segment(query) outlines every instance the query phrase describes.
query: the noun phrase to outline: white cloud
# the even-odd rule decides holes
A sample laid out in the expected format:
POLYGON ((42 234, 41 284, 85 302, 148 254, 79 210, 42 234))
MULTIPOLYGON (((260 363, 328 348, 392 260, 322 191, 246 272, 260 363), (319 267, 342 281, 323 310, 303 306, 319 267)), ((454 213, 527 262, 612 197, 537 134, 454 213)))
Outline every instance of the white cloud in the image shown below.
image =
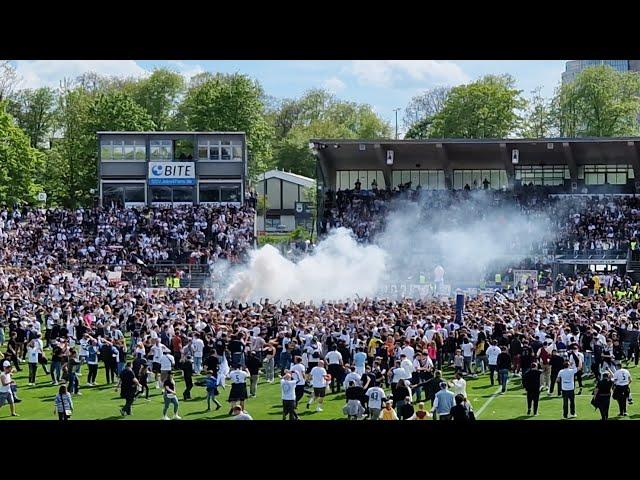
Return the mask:
POLYGON ((136 77, 145 75, 149 72, 132 60, 30 60, 28 61, 16 61, 16 69, 22 80, 20 88, 58 87, 61 80, 65 78, 74 79, 85 72, 94 72, 103 75, 115 76, 136 77))
POLYGON ((186 80, 190 80, 194 76, 201 73, 205 72, 205 69, 201 65, 197 64, 188 64, 181 61, 177 61, 171 60, 167 62, 169 66, 173 66, 186 80))
POLYGON ((338 93, 346 88, 346 84, 339 78, 335 76, 327 79, 323 82, 322 86, 326 89, 333 93, 338 93))
POLYGON ((392 87, 405 88, 414 86, 418 83, 428 82, 442 84, 457 84, 467 82, 469 78, 459 65, 449 61, 427 60, 355 60, 345 68, 346 72, 355 76, 360 84, 388 88, 392 87))

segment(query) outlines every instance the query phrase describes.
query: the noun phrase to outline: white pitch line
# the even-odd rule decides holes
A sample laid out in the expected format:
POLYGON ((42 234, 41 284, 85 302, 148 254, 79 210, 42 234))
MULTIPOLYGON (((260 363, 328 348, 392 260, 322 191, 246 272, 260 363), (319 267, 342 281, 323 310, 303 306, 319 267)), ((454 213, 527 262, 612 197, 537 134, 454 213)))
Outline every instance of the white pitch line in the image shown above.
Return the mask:
POLYGON ((473 412, 478 419, 483 412, 494 399, 498 396, 499 396, 502 389, 502 387, 499 387, 497 391, 489 398, 487 400, 480 408, 477 412, 473 412))

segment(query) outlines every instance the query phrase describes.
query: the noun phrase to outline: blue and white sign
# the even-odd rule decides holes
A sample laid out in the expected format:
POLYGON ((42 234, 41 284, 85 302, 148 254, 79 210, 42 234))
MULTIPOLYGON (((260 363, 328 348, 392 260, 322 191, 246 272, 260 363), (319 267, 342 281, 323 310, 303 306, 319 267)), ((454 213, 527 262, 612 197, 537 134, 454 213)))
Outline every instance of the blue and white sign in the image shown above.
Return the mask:
POLYGON ((194 162, 149 162, 148 179, 149 185, 196 185, 195 172, 195 166, 194 162))

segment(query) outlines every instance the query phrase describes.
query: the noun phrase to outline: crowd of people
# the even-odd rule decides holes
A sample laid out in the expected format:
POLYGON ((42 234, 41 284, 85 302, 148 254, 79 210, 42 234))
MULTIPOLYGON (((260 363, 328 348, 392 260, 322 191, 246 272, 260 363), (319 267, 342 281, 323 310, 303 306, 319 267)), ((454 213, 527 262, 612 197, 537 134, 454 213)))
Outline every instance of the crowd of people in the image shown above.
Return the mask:
POLYGON ((141 209, 120 207, 112 208, 71 209, 55 208, 43 209, 29 207, 0 210, 0 265, 23 266, 64 264, 120 265, 167 262, 207 264, 221 258, 233 263, 241 262, 254 244, 254 227, 255 211, 252 207, 220 206, 181 206, 173 208, 145 207, 141 209))
POLYGON ((119 413, 131 416, 136 398, 148 398, 150 387, 162 390, 163 404, 161 419, 179 418, 179 401, 190 401, 193 384, 205 387, 208 409, 223 407, 218 398, 223 387, 228 392, 229 414, 238 419, 248 419, 246 400, 255 397, 261 374, 270 384, 280 377, 284 417, 296 420, 303 405, 321 412, 326 394, 345 392, 345 418, 472 420, 474 410, 466 391, 466 380, 485 374, 505 392, 510 382, 521 382, 527 392, 528 412, 536 415, 540 390, 552 395, 557 384, 565 401, 564 418, 575 414, 575 382, 580 390, 589 374, 598 382, 594 401, 606 419, 609 413, 608 393, 618 400, 620 415, 626 415, 631 377, 623 365, 632 358, 636 365, 640 357, 640 319, 637 314, 637 297, 617 296, 620 286, 590 288, 593 278, 566 281, 558 292, 540 297, 534 289, 515 295, 478 296, 466 302, 463 324, 456 323, 454 301, 433 299, 391 301, 383 299, 355 299, 342 302, 304 303, 222 303, 192 289, 149 290, 129 284, 110 286, 105 276, 81 277, 48 267, 18 272, 0 271, 0 322, 7 330, 1 339, 4 371, 0 377, 0 404, 8 403, 16 416, 14 400, 23 388, 33 388, 40 367, 60 389, 55 400, 55 412, 64 420, 73 413, 73 397, 99 383, 117 385, 124 402, 119 413), (27 366, 30 381, 17 387, 11 374, 27 366), (185 392, 177 392, 175 375, 184 380, 185 392), (80 386, 79 376, 86 367, 87 383, 80 386), (99 364, 104 372, 104 378, 97 378, 99 364))
POLYGON ((384 231, 388 215, 395 210, 403 209, 402 199, 420 204, 422 208, 420 221, 432 229, 456 227, 456 222, 462 225, 494 215, 503 208, 516 209, 528 220, 545 219, 553 233, 553 238, 531 245, 526 243, 528 235, 524 231, 519 243, 508 247, 521 250, 525 247, 536 252, 546 252, 605 253, 609 251, 626 251, 640 233, 640 198, 633 196, 612 197, 588 196, 551 196, 539 194, 534 190, 519 192, 496 190, 424 190, 419 187, 412 189, 410 185, 401 185, 392 190, 373 188, 367 191, 357 188, 326 193, 322 223, 324 231, 342 226, 351 229, 360 242, 368 242, 384 231))

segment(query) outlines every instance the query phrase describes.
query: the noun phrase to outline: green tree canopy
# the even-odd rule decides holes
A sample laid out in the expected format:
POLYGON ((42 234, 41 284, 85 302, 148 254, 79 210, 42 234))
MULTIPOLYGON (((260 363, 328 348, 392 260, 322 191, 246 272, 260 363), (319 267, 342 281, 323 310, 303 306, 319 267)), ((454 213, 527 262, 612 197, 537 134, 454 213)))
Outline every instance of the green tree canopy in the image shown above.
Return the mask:
POLYGON ((532 91, 532 95, 529 101, 529 104, 523 119, 521 134, 522 138, 547 138, 553 136, 554 120, 552 106, 552 102, 548 99, 544 98, 541 93, 541 86, 532 91))
POLYGON ((36 180, 36 175, 42 162, 42 154, 36 149, 31 147, 29 138, 8 113, 4 102, 0 101, 0 202, 8 204, 25 201, 30 202, 35 200, 35 195, 42 189, 36 180))
POLYGON ((130 85, 125 91, 128 91, 135 102, 139 105, 148 113, 158 130, 166 130, 170 124, 173 115, 176 109, 180 96, 184 89, 184 79, 180 74, 168 69, 163 68, 154 70, 152 74, 147 78, 141 79, 130 85))
POLYGON ((321 89, 312 89, 298 99, 284 99, 275 111, 271 112, 270 117, 276 136, 274 159, 279 168, 310 177, 315 177, 315 159, 308 148, 310 138, 334 138, 365 139, 390 138, 391 130, 389 124, 380 118, 369 105, 338 100, 333 94, 321 89))
POLYGON ((25 132, 29 136, 31 146, 35 148, 39 147, 47 138, 50 133, 53 125, 55 108, 55 94, 53 90, 45 87, 33 90, 29 89, 20 90, 14 95, 9 98, 7 102, 7 110, 15 119, 17 123, 25 132))
POLYGON ((272 165, 272 148, 273 126, 266 120, 262 89, 259 83, 244 75, 209 74, 196 76, 192 80, 184 98, 178 109, 178 124, 189 130, 206 131, 242 131, 246 132, 249 154, 249 168, 250 174, 263 171, 272 165))
POLYGON ((619 72, 608 66, 594 66, 586 69, 579 73, 573 82, 561 85, 557 91, 554 100, 554 115, 556 124, 561 136, 568 137, 594 136, 599 137, 638 135, 638 127, 637 116, 640 111, 640 74, 633 72, 619 72))
POLYGON ((433 138, 504 138, 515 132, 521 123, 521 118, 518 112, 526 107, 527 102, 521 95, 521 91, 516 89, 514 79, 508 75, 495 76, 488 75, 472 83, 455 87, 451 89, 440 112, 433 116, 433 123, 429 131, 429 136, 433 138))

